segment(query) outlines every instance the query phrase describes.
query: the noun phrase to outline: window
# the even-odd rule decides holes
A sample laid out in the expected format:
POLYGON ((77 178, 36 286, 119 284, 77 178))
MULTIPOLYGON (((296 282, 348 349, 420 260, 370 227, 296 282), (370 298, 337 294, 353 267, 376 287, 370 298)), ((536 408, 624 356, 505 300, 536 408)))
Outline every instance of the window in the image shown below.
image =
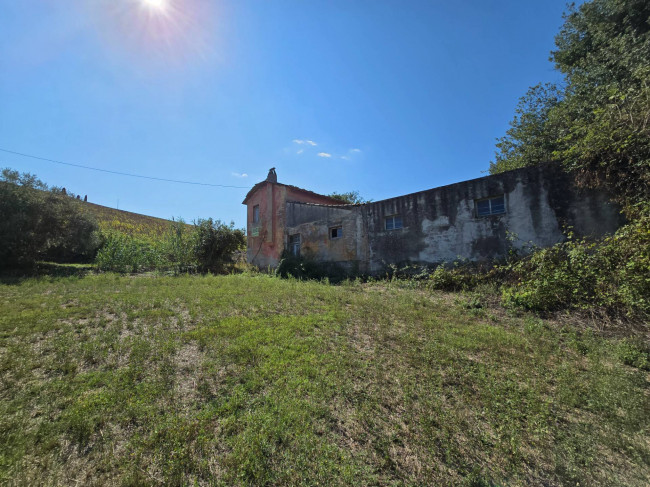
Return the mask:
POLYGON ((289 236, 288 245, 288 249, 291 254, 295 256, 299 256, 300 254, 300 234, 294 234, 296 235, 291 235, 289 236))
POLYGON ((336 239, 341 238, 343 233, 342 231, 342 227, 340 226, 336 227, 330 228, 330 238, 332 239, 336 239))
POLYGON ((253 223, 259 223, 260 213, 259 205, 255 205, 253 208, 253 223))
POLYGON ((386 230, 390 230, 399 229, 403 227, 402 220, 401 216, 395 215, 394 216, 386 217, 385 220, 385 228, 386 230))
POLYGON ((505 200, 503 195, 499 196, 475 201, 476 207, 476 213, 478 217, 503 214, 505 213, 505 200))

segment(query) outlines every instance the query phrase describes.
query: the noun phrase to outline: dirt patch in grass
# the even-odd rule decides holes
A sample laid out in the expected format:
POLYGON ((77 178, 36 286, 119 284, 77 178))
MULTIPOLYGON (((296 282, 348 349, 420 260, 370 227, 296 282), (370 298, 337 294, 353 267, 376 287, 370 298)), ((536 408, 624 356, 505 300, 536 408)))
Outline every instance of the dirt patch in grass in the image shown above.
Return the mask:
POLYGON ((117 277, 110 274, 25 283, 25 287, 0 286, 4 315, 0 319, 0 430, 4 444, 0 484, 24 483, 119 485, 292 485, 299 484, 344 485, 643 485, 650 474, 650 386, 641 348, 606 333, 589 333, 559 316, 551 320, 493 309, 474 295, 422 291, 383 283, 335 286, 246 276, 117 277))

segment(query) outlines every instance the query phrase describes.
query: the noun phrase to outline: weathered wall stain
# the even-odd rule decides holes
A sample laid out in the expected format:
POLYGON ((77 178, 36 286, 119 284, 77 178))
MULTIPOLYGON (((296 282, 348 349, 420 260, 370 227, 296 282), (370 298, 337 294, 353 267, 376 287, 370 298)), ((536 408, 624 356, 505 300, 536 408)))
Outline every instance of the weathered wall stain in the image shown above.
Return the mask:
POLYGON ((598 236, 615 231, 623 222, 619 209, 604 192, 577 188, 570 176, 553 166, 541 166, 507 172, 376 202, 358 205, 343 205, 331 198, 294 187, 266 181, 255 186, 243 202, 248 205, 249 237, 248 261, 261 266, 276 266, 289 235, 301 235, 301 253, 319 261, 334 263, 366 273, 378 273, 385 269, 386 265, 409 263, 428 265, 462 259, 476 261, 505 257, 511 244, 514 248, 524 249, 531 243, 542 248, 565 240, 565 232, 570 227, 576 236, 598 236), (505 213, 477 217, 477 200, 502 196, 505 204, 505 213), (253 206, 258 204, 261 209, 260 235, 256 237, 251 236, 253 206), (386 229, 386 218, 400 217, 402 228, 386 229), (340 226, 342 235, 333 239, 330 230, 340 226))

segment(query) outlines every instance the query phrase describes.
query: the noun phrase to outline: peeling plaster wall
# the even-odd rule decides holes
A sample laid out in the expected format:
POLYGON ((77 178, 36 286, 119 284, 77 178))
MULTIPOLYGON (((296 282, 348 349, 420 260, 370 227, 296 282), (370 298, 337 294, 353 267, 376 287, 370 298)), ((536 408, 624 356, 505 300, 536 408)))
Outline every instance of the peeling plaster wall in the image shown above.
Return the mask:
POLYGON ((300 233, 303 251, 317 260, 343 263, 367 273, 380 273, 389 264, 412 263, 426 265, 465 259, 473 261, 487 260, 506 256, 510 245, 524 250, 530 242, 543 248, 565 240, 563 229, 571 226, 577 236, 598 236, 615 231, 623 222, 618 207, 609 202, 606 193, 590 190, 579 190, 572 184, 570 176, 551 166, 521 169, 364 205, 337 207, 286 203, 286 235, 300 233), (475 200, 504 195, 506 214, 484 217, 476 217, 475 200), (385 218, 397 214, 403 219, 403 229, 385 230, 385 218), (343 238, 339 241, 329 239, 329 227, 343 225, 343 238))
POLYGON ((287 236, 295 234, 301 234, 301 255, 320 261, 335 263, 350 271, 367 272, 364 266, 367 261, 366 247, 363 236, 363 227, 362 216, 358 206, 331 206, 309 205, 290 201, 287 205, 287 236), (342 237, 334 239, 330 238, 330 229, 335 227, 342 227, 342 237))
POLYGON ((286 244, 286 201, 299 201, 307 203, 324 204, 331 203, 331 198, 277 183, 268 182, 250 196, 247 202, 247 261, 263 268, 277 266, 286 244), (253 209, 257 204, 260 208, 260 220, 257 224, 253 222, 253 209))

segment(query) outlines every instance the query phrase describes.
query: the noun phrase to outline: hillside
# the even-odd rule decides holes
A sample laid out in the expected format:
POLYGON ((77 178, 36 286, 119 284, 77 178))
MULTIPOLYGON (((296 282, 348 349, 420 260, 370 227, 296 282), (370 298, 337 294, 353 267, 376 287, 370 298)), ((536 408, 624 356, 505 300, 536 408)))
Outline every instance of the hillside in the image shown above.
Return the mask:
POLYGON ((149 237, 161 236, 168 231, 171 221, 159 218, 107 207, 84 201, 83 206, 88 210, 96 217, 102 230, 114 230, 136 236, 149 237))
POLYGON ((0 284, 0 479, 2 485, 423 485, 476 486, 537 485, 646 486, 650 474, 648 358, 634 341, 584 332, 565 321, 561 324, 527 315, 517 316, 476 304, 469 296, 404 288, 395 283, 350 283, 340 286, 252 275, 139 277, 105 274, 76 278, 27 280, 0 284))

